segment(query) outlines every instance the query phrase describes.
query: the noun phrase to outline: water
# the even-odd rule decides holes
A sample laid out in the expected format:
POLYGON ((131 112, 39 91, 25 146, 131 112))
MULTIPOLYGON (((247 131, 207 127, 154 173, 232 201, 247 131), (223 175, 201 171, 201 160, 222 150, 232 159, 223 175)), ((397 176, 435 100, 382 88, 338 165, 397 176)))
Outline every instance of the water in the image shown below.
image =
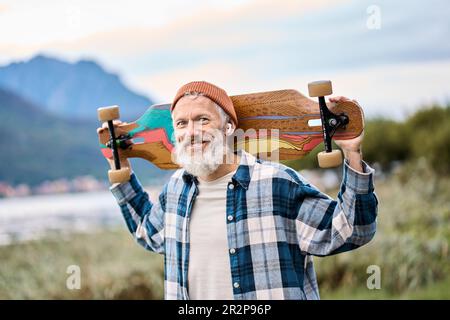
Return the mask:
POLYGON ((51 232, 65 233, 78 232, 91 232, 103 228, 117 226, 124 223, 120 210, 112 194, 108 191, 70 194, 32 196, 28 197, 0 199, 0 245, 5 245, 13 242, 37 239, 51 232))

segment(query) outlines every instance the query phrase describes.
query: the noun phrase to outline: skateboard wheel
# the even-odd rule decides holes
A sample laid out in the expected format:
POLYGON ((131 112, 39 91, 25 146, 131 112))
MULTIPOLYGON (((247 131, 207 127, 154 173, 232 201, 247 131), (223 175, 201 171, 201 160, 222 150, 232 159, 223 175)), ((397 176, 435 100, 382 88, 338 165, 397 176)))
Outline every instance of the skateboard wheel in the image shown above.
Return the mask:
POLYGON ((126 167, 125 167, 118 170, 109 170, 108 173, 109 180, 111 184, 117 183, 121 183, 128 182, 130 179, 131 173, 130 168, 126 167))
POLYGON ((98 118, 101 122, 105 122, 118 119, 120 118, 119 107, 120 106, 109 106, 107 107, 102 107, 97 109, 98 117, 98 118))
POLYGON ((312 97, 320 97, 327 96, 332 94, 332 85, 331 81, 327 80, 320 80, 322 81, 317 81, 309 83, 308 86, 309 96, 312 97))
POLYGON ((342 154, 340 150, 335 149, 328 153, 324 151, 320 152, 317 156, 319 165, 322 168, 330 168, 339 166, 342 162, 342 154))

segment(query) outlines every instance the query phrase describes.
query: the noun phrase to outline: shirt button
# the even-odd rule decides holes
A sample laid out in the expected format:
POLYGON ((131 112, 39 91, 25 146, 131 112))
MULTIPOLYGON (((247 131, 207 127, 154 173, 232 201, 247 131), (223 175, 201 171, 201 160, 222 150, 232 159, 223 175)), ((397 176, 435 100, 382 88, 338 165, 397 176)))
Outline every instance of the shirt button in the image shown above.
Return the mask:
POLYGON ((240 286, 241 285, 237 282, 236 282, 233 284, 234 288, 239 288, 240 286))
POLYGON ((235 248, 232 248, 229 250, 230 254, 235 254, 236 251, 235 248))
POLYGON ((234 189, 234 185, 233 184, 229 184, 228 187, 231 191, 232 190, 234 189))
POLYGON ((233 216, 232 215, 228 215, 227 219, 229 220, 227 221, 232 221, 233 220, 233 216))

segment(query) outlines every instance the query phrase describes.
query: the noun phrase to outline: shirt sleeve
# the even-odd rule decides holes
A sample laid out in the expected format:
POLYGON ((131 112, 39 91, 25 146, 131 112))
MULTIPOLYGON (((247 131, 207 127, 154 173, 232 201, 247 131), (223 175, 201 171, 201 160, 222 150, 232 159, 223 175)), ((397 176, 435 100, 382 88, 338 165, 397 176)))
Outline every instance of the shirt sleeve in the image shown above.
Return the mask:
POLYGON ((150 200, 147 192, 143 188, 136 175, 132 173, 129 183, 115 184, 110 187, 110 190, 116 199, 125 220, 126 224, 136 241, 146 249, 160 254, 164 254, 164 215, 166 204, 166 198, 167 184, 164 188, 157 202, 153 203, 150 200))
POLYGON ((336 200, 333 199, 307 183, 300 184, 297 194, 299 203, 296 225, 297 237, 301 251, 306 254, 321 256, 326 256, 355 249, 369 242, 375 236, 378 200, 374 190, 373 180, 374 170, 366 162, 362 162, 364 172, 358 172, 351 168, 346 160, 344 164, 343 180, 336 200))

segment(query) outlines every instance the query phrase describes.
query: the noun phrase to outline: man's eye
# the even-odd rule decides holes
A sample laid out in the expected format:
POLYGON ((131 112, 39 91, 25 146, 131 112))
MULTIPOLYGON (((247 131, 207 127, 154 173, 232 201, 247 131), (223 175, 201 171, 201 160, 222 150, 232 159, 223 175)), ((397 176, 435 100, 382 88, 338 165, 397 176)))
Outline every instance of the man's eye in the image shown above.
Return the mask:
POLYGON ((177 121, 176 123, 177 127, 183 126, 185 123, 185 121, 177 121))
POLYGON ((201 119, 200 117, 200 121, 203 123, 207 122, 209 119, 205 117, 202 117, 201 119))

